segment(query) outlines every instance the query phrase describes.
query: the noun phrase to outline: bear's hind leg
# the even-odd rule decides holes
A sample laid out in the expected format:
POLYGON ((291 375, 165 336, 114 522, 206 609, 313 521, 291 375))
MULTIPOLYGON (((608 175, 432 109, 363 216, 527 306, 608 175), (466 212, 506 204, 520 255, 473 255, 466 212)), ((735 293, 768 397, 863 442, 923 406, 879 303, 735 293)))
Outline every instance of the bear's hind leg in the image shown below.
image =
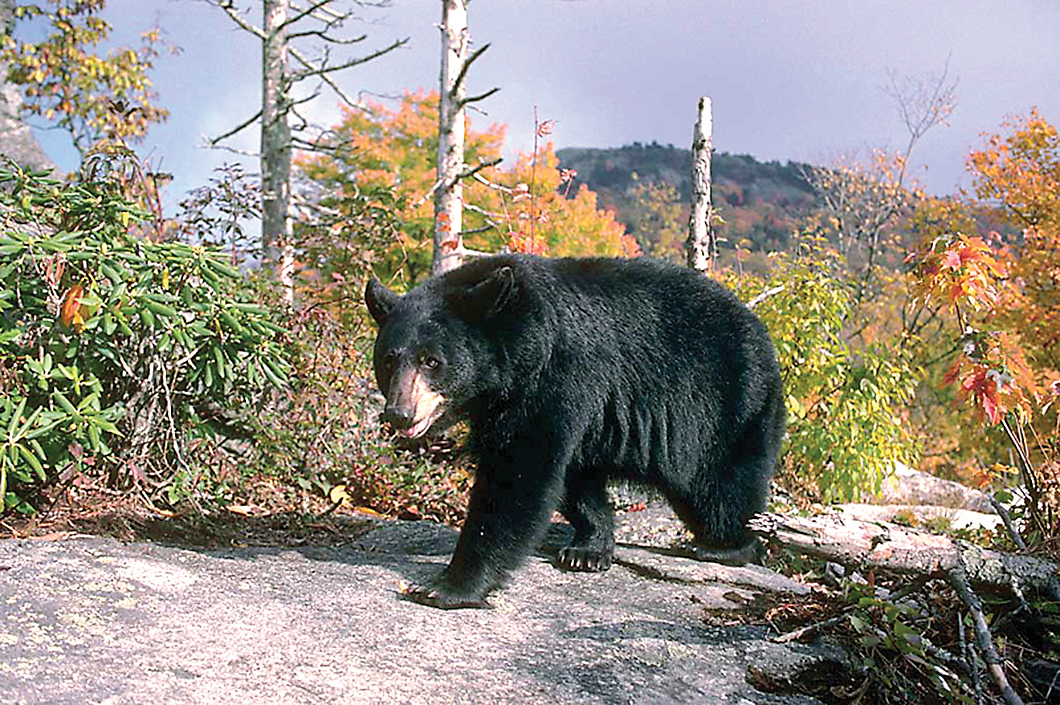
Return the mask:
POLYGON ((722 472, 709 468, 703 469, 689 486, 680 488, 667 488, 665 492, 674 510, 694 536, 695 544, 691 552, 694 559, 732 565, 741 565, 758 561, 761 556, 761 544, 747 528, 748 521, 765 507, 768 485, 769 470, 762 460, 728 468, 722 472))
POLYGON ((695 474, 683 486, 668 488, 667 494, 675 510, 694 535, 696 544, 691 554, 696 559, 734 565, 760 561, 763 550, 760 541, 748 530, 748 523, 752 517, 766 508, 770 482, 777 459, 784 430, 785 410, 777 388, 756 420, 748 425, 741 438, 732 448, 726 460, 703 458, 695 474))
POLYGON ((572 543, 558 552, 558 564, 567 571, 602 572, 611 568, 614 548, 613 521, 614 512, 607 495, 605 478, 593 479, 578 473, 572 473, 567 483, 566 496, 561 511, 576 531, 572 543))

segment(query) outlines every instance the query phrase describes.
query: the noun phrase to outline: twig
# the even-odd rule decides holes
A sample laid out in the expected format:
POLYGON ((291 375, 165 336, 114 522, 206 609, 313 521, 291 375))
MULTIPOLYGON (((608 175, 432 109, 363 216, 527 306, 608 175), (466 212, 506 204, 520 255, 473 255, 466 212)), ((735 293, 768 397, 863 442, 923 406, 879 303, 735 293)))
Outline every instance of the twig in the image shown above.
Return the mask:
POLYGON ((840 614, 822 621, 814 623, 780 635, 770 640, 776 643, 786 643, 803 639, 803 638, 813 635, 822 630, 836 625, 846 618, 854 606, 850 606, 840 614))
POLYGON ((946 573, 946 578, 971 614, 977 643, 990 673, 1002 696, 1008 705, 1023 705, 1023 701, 1010 685, 1003 669, 1003 662, 994 645, 993 639, 984 615, 979 597, 971 588, 962 568, 958 567, 946 573))
POLYGON ((254 115, 222 135, 208 140, 209 146, 216 147, 218 143, 230 137, 247 128, 261 117, 262 113, 260 108, 254 115))
POLYGON ((786 287, 786 285, 782 284, 764 291, 755 297, 746 305, 752 309, 767 299, 783 291, 786 287))
POLYGON ((967 640, 963 615, 958 613, 957 617, 959 641, 961 648, 961 652, 970 672, 972 676, 976 699, 976 705, 981 705, 982 701, 982 684, 977 664, 977 656, 974 645, 967 640))
POLYGON ((404 39, 396 40, 386 47, 366 55, 346 60, 338 64, 328 66, 325 59, 315 62, 305 57, 293 47, 287 46, 288 52, 306 68, 292 73, 289 80, 293 83, 312 76, 321 76, 354 67, 369 62, 386 54, 406 44, 410 39, 404 39))
POLYGON ((227 13, 229 16, 239 27, 265 41, 267 39, 263 30, 249 23, 239 16, 238 12, 231 0, 219 0, 215 5, 227 13))
POLYGON ((477 95, 464 98, 460 102, 461 106, 466 106, 471 103, 481 101, 493 95, 501 90, 499 87, 496 87, 477 95))

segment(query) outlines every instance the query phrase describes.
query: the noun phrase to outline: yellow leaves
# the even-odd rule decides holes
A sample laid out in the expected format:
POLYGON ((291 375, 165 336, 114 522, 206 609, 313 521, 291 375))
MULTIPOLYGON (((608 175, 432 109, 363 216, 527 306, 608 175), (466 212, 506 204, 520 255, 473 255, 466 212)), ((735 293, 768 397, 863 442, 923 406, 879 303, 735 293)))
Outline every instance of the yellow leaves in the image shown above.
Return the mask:
POLYGON ((32 36, 44 36, 41 40, 33 43, 9 41, 0 45, 0 59, 9 65, 11 81, 22 86, 28 111, 55 122, 73 134, 75 145, 82 152, 104 137, 119 141, 142 136, 150 123, 163 120, 168 113, 151 105, 155 97, 145 76, 159 52, 160 35, 156 32, 145 34, 141 46, 135 49, 122 48, 112 52, 97 53, 97 47, 108 38, 111 26, 96 14, 103 8, 103 0, 50 0, 52 11, 38 7, 15 14, 21 22, 36 21, 32 36), (143 111, 122 115, 107 115, 109 99, 144 105, 143 111))

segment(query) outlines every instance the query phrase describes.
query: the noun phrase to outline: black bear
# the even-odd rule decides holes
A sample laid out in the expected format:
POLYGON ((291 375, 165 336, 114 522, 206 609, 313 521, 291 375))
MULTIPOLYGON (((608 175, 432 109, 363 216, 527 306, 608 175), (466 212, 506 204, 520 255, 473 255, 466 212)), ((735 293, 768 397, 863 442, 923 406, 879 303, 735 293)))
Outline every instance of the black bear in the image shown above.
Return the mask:
POLYGON ((772 343, 760 320, 721 285, 690 270, 650 259, 552 259, 520 255, 481 257, 398 296, 373 278, 366 288, 366 305, 380 327, 374 350, 375 374, 387 401, 382 418, 410 439, 462 419, 470 425, 470 450, 478 463, 468 511, 451 563, 428 585, 406 591, 410 599, 440 608, 483 607, 487 593, 497 587, 542 538, 554 509, 562 512, 574 529, 573 542, 559 552, 558 563, 568 570, 601 571, 610 568, 614 546, 613 511, 605 489, 610 479, 621 478, 660 489, 695 537, 700 558, 747 562, 758 545, 745 526, 750 517, 763 509, 786 423, 781 378, 772 343))

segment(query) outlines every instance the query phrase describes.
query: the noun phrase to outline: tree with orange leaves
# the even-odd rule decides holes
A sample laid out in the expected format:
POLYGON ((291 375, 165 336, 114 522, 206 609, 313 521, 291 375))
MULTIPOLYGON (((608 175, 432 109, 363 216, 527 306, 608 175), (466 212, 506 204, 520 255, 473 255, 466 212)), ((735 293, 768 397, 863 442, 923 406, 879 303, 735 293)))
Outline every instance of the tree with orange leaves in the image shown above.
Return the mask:
POLYGON ((981 200, 1001 207, 1010 225, 1022 232, 1022 238, 1009 249, 1012 283, 1005 291, 1005 320, 1021 333, 1032 348, 1031 354, 1038 364, 1056 370, 1060 369, 1060 138, 1057 128, 1046 122, 1035 109, 1027 119, 1018 118, 1006 123, 1011 134, 990 136, 986 149, 975 152, 969 158, 970 167, 976 175, 976 193, 981 200))
POLYGON ((924 227, 925 240, 912 256, 915 298, 913 308, 936 304, 951 308, 957 325, 955 353, 943 380, 956 389, 957 399, 969 405, 978 422, 987 427, 1000 427, 1016 453, 1018 471, 1027 495, 1031 529, 1048 542, 1057 542, 1060 529, 1060 429, 1056 403, 1060 394, 1060 171, 1060 139, 1055 128, 1033 111, 1029 118, 1008 122, 1009 134, 989 136, 985 149, 971 153, 968 163, 975 176, 975 192, 981 202, 970 204, 981 211, 991 210, 1015 235, 1006 238, 993 232, 985 238, 951 226, 963 219, 966 228, 970 223, 953 203, 933 204, 934 222, 924 227))
MULTIPOLYGON (((464 189, 465 211, 463 235, 468 247, 486 253, 504 249, 560 255, 631 255, 640 253, 635 242, 609 212, 597 209, 596 194, 583 187, 573 188, 573 175, 560 169, 551 142, 532 154, 518 156, 513 167, 483 166, 501 158, 505 127, 494 124, 481 131, 468 128, 465 146, 465 164, 474 174, 466 180, 464 189)), ((430 197, 436 178, 438 93, 407 93, 395 108, 372 102, 363 110, 346 109, 342 122, 332 130, 330 154, 301 157, 300 165, 308 178, 334 195, 319 200, 324 207, 342 209, 343 197, 385 187, 396 194, 398 229, 397 241, 377 252, 373 264, 382 276, 402 274, 409 285, 430 272, 434 219, 430 197)))

